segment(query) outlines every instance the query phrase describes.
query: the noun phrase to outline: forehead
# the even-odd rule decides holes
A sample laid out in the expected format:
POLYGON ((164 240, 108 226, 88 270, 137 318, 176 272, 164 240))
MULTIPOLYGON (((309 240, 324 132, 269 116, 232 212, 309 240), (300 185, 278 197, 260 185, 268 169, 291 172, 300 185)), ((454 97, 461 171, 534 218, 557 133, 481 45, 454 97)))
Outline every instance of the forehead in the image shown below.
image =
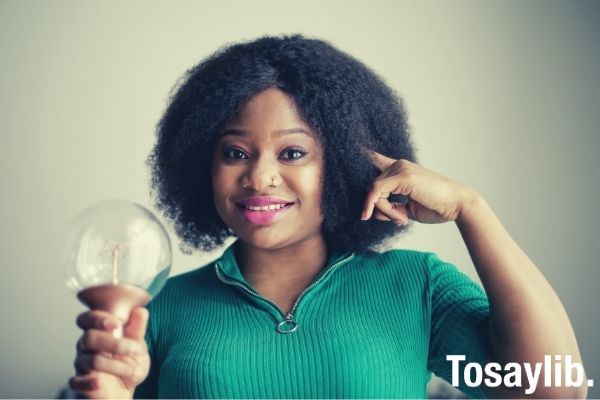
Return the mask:
MULTIPOLYGON (((278 138, 283 137, 287 135, 302 135, 314 138, 313 133, 303 128, 290 128, 288 129, 280 129, 270 132, 270 136, 273 138, 278 138)), ((222 136, 228 136, 247 137, 253 136, 253 131, 235 128, 227 128, 223 131, 222 136)), ((265 133, 269 133, 266 130, 265 133)))
POLYGON ((313 133, 309 126, 302 118, 294 101, 290 96, 278 89, 268 89, 259 93, 246 103, 226 126, 226 130, 258 132, 268 131, 278 135, 294 133, 302 133, 312 135, 313 133))

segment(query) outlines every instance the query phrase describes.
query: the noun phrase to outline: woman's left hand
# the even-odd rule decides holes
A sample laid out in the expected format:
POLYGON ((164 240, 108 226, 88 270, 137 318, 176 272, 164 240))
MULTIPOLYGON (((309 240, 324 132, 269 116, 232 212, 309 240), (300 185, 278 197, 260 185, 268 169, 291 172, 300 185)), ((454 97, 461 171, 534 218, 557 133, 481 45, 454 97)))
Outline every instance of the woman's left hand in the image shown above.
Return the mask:
POLYGON ((367 220, 373 216, 376 220, 391 221, 403 225, 407 224, 409 219, 428 224, 455 221, 459 216, 464 205, 467 201, 475 196, 476 192, 468 187, 407 160, 402 159, 398 160, 390 158, 371 150, 366 150, 376 168, 382 172, 372 184, 366 198, 361 219, 367 220), (387 201, 390 194, 400 194, 408 197, 408 203, 404 204, 387 201))

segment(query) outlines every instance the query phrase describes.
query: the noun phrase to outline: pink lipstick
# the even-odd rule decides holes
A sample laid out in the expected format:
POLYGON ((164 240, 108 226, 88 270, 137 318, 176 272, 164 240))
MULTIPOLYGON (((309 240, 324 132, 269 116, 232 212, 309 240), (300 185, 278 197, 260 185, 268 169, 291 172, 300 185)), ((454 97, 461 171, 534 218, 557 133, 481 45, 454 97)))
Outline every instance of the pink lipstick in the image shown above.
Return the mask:
POLYGON ((240 200, 235 204, 249 223, 259 225, 265 225, 276 221, 281 214, 285 213, 294 203, 284 199, 271 197, 251 197, 240 200))

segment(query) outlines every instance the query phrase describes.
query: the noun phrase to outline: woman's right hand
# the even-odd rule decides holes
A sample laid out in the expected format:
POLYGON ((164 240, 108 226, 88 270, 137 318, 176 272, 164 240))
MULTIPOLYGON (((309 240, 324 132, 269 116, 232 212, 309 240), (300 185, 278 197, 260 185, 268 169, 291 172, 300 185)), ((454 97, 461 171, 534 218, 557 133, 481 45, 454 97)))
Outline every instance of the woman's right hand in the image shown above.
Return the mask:
POLYGON ((129 320, 123 328, 123 338, 115 338, 112 332, 120 326, 119 320, 112 314, 101 311, 87 311, 79 315, 77 319, 77 324, 84 332, 77 343, 77 353, 74 364, 76 373, 69 381, 69 387, 89 398, 132 398, 136 386, 145 380, 149 372, 150 366, 150 359, 144 338, 149 314, 147 309, 142 306, 133 310, 129 320))

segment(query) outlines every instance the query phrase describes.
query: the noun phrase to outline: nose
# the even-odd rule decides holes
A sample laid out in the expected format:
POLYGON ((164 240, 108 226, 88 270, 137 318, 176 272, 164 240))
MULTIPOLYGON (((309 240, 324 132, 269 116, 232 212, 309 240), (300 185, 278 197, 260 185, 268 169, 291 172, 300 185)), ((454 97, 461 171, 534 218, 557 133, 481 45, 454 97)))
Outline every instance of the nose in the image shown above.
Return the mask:
POLYGON ((273 160, 270 160, 266 157, 262 156, 250 161, 247 165, 247 169, 242 176, 241 185, 244 189, 248 189, 258 191, 262 191, 275 184, 281 180, 280 175, 279 166, 277 162, 273 160))

